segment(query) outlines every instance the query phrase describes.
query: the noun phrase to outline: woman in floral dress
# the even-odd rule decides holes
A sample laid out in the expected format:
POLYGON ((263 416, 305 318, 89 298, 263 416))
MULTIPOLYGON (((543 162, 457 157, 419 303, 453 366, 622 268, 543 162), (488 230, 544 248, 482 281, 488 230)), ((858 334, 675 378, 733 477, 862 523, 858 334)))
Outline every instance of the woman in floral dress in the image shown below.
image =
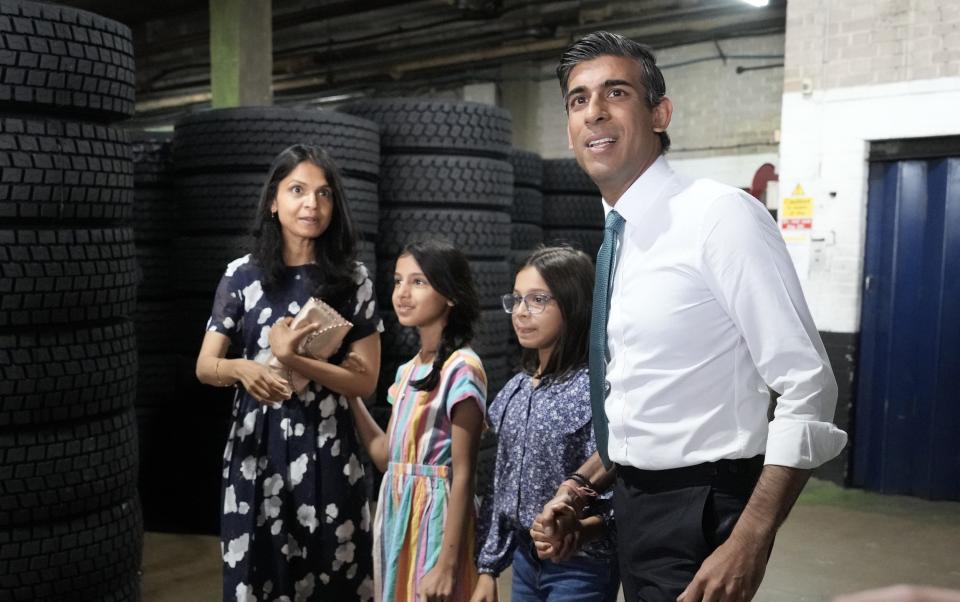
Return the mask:
POLYGON ((297 145, 280 153, 273 163, 257 211, 253 252, 229 263, 217 289, 213 309, 197 363, 197 377, 213 386, 238 386, 232 426, 225 449, 221 544, 224 572, 224 600, 243 602, 263 601, 364 600, 372 598, 370 518, 358 445, 345 398, 372 394, 378 373, 381 324, 377 316, 372 284, 365 267, 355 259, 356 236, 345 201, 339 172, 329 156, 319 148, 297 145), (327 362, 299 356, 294 350, 310 328, 291 329, 290 320, 312 296, 320 297, 354 325, 338 350, 327 362), (303 396, 291 391, 286 381, 275 376, 264 364, 271 354, 286 366, 312 380, 303 396), (372 370, 365 375, 340 366, 349 353, 372 370), (241 343, 243 358, 225 359, 231 341, 241 343))

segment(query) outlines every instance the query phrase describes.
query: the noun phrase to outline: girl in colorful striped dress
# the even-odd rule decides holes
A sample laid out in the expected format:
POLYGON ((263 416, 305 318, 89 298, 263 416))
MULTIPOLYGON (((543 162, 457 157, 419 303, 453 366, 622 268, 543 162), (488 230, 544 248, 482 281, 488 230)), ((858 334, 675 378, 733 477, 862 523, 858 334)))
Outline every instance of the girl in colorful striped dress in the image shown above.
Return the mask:
POLYGON ((473 325, 479 315, 479 303, 466 257, 447 242, 432 241, 408 244, 396 262, 392 300, 400 324, 418 329, 420 345, 417 355, 398 369, 394 383, 388 391, 388 402, 394 406, 386 434, 377 426, 358 397, 350 402, 357 431, 372 460, 384 474, 374 524, 374 576, 376 599, 388 602, 412 602, 421 600, 468 601, 477 579, 474 563, 474 477, 478 443, 484 418, 487 379, 477 354, 468 346, 473 336, 473 325))

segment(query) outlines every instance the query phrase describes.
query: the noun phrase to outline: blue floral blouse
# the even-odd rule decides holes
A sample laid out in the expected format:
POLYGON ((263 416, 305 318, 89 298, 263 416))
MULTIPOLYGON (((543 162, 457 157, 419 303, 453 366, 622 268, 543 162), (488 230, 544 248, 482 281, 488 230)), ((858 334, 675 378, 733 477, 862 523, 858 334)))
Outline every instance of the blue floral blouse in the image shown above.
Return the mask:
MULTIPOLYGON (((528 374, 518 373, 502 389, 488 409, 488 421, 498 437, 493 491, 484 491, 478 525, 478 553, 477 564, 479 572, 497 575, 509 565, 518 542, 517 532, 528 530, 546 502, 553 498, 561 483, 597 450, 593 433, 588 370, 583 366, 561 382, 544 381, 535 389, 528 374)), ((602 538, 589 543, 578 553, 599 559, 610 559, 616 552, 611 493, 607 492, 588 509, 589 513, 602 515, 608 531, 602 538)))

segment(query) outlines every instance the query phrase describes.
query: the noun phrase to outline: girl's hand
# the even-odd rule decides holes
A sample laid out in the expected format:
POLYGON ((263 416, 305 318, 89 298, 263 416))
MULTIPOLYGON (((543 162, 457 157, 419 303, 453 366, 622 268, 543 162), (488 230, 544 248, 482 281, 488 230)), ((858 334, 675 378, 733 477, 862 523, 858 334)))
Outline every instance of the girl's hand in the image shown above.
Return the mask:
POLYGON ((313 324, 306 323, 296 328, 291 327, 293 317, 286 317, 276 322, 270 330, 268 340, 270 348, 275 357, 282 363, 286 363, 288 359, 296 354, 296 350, 303 338, 313 331, 313 324))
POLYGON ((476 587, 469 602, 498 602, 498 597, 496 581, 490 574, 480 574, 478 580, 476 587))
POLYGON ((425 602, 447 602, 451 600, 454 589, 454 576, 455 570, 451 567, 445 567, 438 563, 419 581, 418 594, 418 600, 425 602))
POLYGON ((288 385, 284 380, 279 378, 267 367, 252 360, 232 360, 235 362, 234 375, 239 379, 245 390, 261 403, 274 403, 283 401, 290 398, 292 393, 288 385))
POLYGON ((361 355, 355 352, 350 352, 339 366, 345 369, 360 374, 368 373, 368 366, 361 355))

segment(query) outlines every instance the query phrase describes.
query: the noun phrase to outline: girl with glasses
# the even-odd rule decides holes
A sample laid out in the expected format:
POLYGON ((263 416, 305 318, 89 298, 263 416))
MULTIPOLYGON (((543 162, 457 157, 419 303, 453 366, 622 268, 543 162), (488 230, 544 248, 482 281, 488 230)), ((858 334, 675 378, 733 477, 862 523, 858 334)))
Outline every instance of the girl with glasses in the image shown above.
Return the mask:
POLYGON ((512 323, 523 352, 523 371, 510 380, 488 408, 488 421, 499 436, 493 490, 484 492, 478 528, 478 583, 472 602, 496 601, 496 577, 512 563, 513 569, 511 599, 515 602, 542 601, 586 601, 609 602, 616 600, 619 584, 609 496, 595 498, 562 550, 552 550, 557 561, 540 560, 529 533, 539 512, 563 483, 591 495, 590 482, 573 472, 596 451, 592 425, 587 361, 594 269, 588 255, 568 247, 547 247, 536 250, 516 275, 514 291, 503 296, 504 310, 512 315, 512 323))

